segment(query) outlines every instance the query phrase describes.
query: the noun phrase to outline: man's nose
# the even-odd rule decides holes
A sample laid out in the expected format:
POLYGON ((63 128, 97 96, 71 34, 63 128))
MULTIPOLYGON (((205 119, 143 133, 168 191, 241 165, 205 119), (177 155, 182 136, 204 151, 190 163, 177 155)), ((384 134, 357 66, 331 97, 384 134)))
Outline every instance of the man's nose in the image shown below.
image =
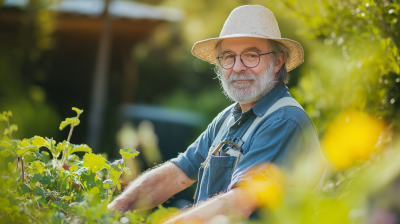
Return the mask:
POLYGON ((240 58, 240 55, 236 55, 236 58, 235 63, 233 69, 235 72, 240 73, 241 73, 247 69, 247 68, 242 62, 240 58))

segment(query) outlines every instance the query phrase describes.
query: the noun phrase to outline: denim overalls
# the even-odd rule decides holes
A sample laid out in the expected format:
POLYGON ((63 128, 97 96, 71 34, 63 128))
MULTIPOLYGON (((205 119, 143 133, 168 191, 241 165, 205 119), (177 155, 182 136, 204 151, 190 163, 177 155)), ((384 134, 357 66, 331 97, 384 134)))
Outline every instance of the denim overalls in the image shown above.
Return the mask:
MULTIPOLYGON (((251 127, 255 120, 260 118, 280 99, 286 97, 291 97, 285 85, 278 85, 269 93, 261 99, 248 111, 238 114, 240 115, 229 128, 227 132, 222 135, 222 141, 231 141, 237 144, 241 149, 242 157, 236 168, 237 157, 231 156, 225 156, 209 155, 209 161, 204 163, 209 154, 209 149, 215 148, 220 142, 214 142, 228 117, 237 114, 235 110, 239 105, 229 107, 219 114, 208 127, 187 150, 171 161, 180 167, 185 174, 192 179, 198 181, 195 197, 195 203, 206 200, 222 192, 226 192, 234 187, 239 183, 245 183, 248 170, 256 164, 265 163, 276 163, 277 165, 286 167, 286 164, 293 164, 295 159, 302 154, 309 153, 313 151, 321 151, 320 148, 318 138, 308 117, 302 110, 294 107, 285 107, 275 111, 263 119, 263 121, 256 125, 253 131, 247 135, 248 141, 242 141, 246 134, 246 131, 251 127), (313 130, 309 138, 304 138, 306 130, 313 130)), ((316 169, 324 171, 325 167, 321 165, 316 161, 316 169)), ((228 144, 222 147, 222 150, 233 146, 228 144)))
MULTIPOLYGON (((232 175, 241 159, 244 155, 241 147, 245 144, 250 134, 254 129, 263 119, 276 110, 282 107, 290 106, 300 108, 298 109, 304 110, 292 97, 283 97, 273 104, 264 115, 256 118, 244 134, 240 138, 236 138, 234 142, 228 141, 221 141, 227 133, 229 128, 231 127, 234 122, 234 118, 228 115, 222 125, 209 150, 209 154, 206 160, 201 165, 199 169, 199 178, 196 193, 194 198, 196 203, 212 197, 221 192, 226 192, 230 183, 231 183, 232 175), (223 151, 236 152, 235 156, 223 155, 223 151), (232 151, 230 150, 236 149, 236 151, 232 151), (232 148, 226 146, 230 145, 232 148)), ((311 119, 310 121, 312 125, 311 119)))

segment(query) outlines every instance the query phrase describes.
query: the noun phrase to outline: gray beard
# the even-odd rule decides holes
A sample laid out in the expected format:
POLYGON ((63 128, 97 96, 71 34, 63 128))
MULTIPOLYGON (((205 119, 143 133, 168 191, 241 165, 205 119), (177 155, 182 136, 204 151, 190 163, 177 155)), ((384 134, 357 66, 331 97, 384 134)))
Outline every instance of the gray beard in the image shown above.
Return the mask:
POLYGON ((279 81, 276 81, 276 76, 273 72, 274 66, 272 62, 270 62, 268 67, 259 75, 252 73, 248 74, 232 72, 228 80, 222 73, 222 72, 218 75, 221 82, 221 86, 223 87, 223 93, 231 100, 242 104, 255 102, 259 100, 264 96, 270 92, 276 85, 279 81), (233 82, 237 80, 249 80, 252 82, 241 83, 233 82))

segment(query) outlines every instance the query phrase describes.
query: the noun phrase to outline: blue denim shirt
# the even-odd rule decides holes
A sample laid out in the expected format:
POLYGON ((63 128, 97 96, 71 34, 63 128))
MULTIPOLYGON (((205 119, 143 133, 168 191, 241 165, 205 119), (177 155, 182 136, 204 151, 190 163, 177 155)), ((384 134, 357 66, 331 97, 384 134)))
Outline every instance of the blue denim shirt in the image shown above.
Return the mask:
POLYGON ((218 132, 222 124, 227 116, 234 116, 235 122, 229 129, 222 139, 226 141, 236 141, 242 137, 257 116, 261 116, 278 100, 283 97, 289 97, 288 88, 282 84, 277 86, 256 103, 251 109, 243 113, 240 107, 237 103, 230 106, 220 113, 212 122, 208 127, 186 151, 171 161, 180 167, 187 176, 194 180, 198 180, 198 186, 195 201, 195 203, 205 200, 221 192, 225 192, 236 186, 240 183, 245 182, 249 175, 246 174, 251 166, 262 163, 268 163, 272 162, 281 166, 289 167, 293 165, 294 160, 302 154, 306 154, 316 150, 320 150, 318 139, 311 122, 307 116, 301 109, 294 107, 283 107, 270 114, 259 123, 252 132, 247 140, 242 146, 244 155, 233 172, 236 157, 226 156, 212 156, 207 166, 203 169, 200 164, 205 161, 212 143, 218 132))

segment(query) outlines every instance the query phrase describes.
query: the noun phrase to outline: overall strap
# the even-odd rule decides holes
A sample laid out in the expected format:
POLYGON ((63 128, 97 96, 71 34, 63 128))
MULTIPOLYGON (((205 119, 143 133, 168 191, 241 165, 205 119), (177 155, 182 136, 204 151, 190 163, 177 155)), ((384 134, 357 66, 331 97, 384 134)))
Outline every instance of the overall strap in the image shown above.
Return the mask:
POLYGON ((275 111, 283 107, 289 107, 287 106, 296 107, 302 110, 307 116, 313 126, 315 131, 316 131, 315 127, 311 120, 305 112, 301 105, 293 98, 291 97, 283 97, 274 103, 265 113, 265 114, 259 117, 256 117, 252 124, 248 129, 242 138, 243 143, 246 142, 249 136, 255 127, 266 117, 275 111))
MULTIPOLYGON (((265 114, 259 117, 256 117, 252 124, 247 130, 241 140, 242 140, 243 144, 246 142, 249 136, 256 126, 266 117, 275 111, 283 107, 292 106, 292 107, 296 107, 302 110, 307 116, 313 126, 313 127, 316 132, 316 129, 314 125, 311 120, 305 112, 301 105, 293 98, 291 97, 283 97, 277 101, 267 110, 265 114)), ((228 131, 229 127, 233 125, 235 121, 234 122, 234 117, 228 114, 225 119, 218 132, 211 146, 214 147, 220 143, 222 139, 222 136, 228 131)))
POLYGON ((211 147, 216 147, 222 139, 222 136, 228 131, 229 127, 233 125, 234 123, 234 117, 229 114, 228 114, 225 119, 212 143, 211 147))
MULTIPOLYGON (((296 107, 302 110, 307 116, 310 122, 313 126, 315 133, 317 134, 316 128, 315 127, 309 116, 307 115, 302 107, 294 98, 290 97, 283 97, 277 101, 269 108, 265 114, 255 119, 242 138, 243 145, 247 140, 250 134, 259 123, 266 117, 272 113, 280 108, 289 106, 296 107)), ((325 177, 328 167, 326 166, 322 176, 319 182, 313 191, 321 191, 324 181, 325 177)), ((291 191, 293 191, 301 193, 307 193, 305 192, 311 193, 311 190, 303 189, 298 189, 290 188, 291 191)), ((323 161, 327 164, 326 160, 324 158, 323 161)))

